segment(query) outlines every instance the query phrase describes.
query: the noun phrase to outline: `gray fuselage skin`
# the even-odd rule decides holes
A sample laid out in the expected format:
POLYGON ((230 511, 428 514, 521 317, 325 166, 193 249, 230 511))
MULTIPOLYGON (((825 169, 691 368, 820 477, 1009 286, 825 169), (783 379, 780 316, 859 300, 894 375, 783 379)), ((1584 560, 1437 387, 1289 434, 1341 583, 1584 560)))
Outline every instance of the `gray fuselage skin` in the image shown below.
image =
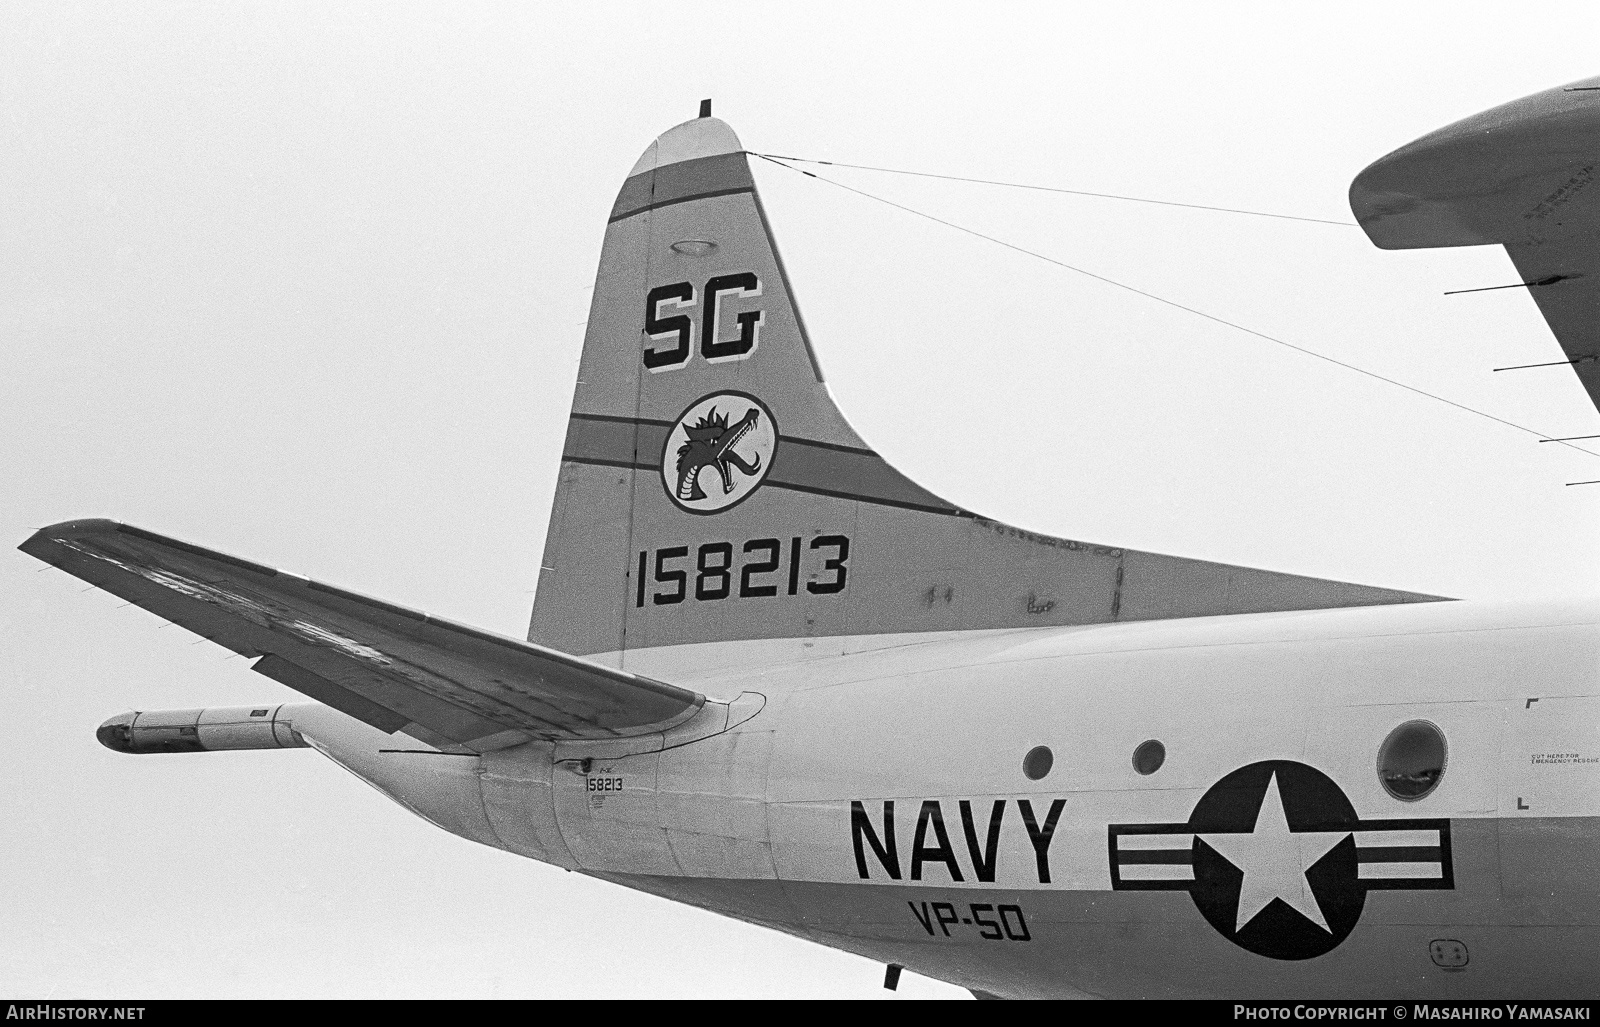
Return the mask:
POLYGON ((713 644, 628 653, 629 667, 687 682, 721 700, 667 733, 612 742, 535 743, 477 756, 378 753, 394 739, 322 706, 285 706, 281 715, 312 745, 434 824, 476 841, 881 960, 986 993, 1012 997, 1581 997, 1595 992, 1600 929, 1600 605, 1443 603, 1077 627, 713 644), (1294 761, 1331 778, 1365 824, 1448 821, 1450 887, 1370 891, 1349 936, 1315 958, 1271 958, 1229 940, 1182 890, 1115 890, 1107 837, 1112 824, 1183 824, 1215 782, 1260 761, 1294 761), (1379 746, 1396 725, 1419 719, 1438 726, 1449 746, 1441 783, 1420 801, 1403 802, 1384 791, 1376 769, 1379 746), (1037 820, 1060 799, 1060 814, 1041 861, 1039 837, 1019 815, 1025 800, 1037 820), (1130 755, 1147 738, 1162 741, 1167 759, 1154 774, 1136 773, 1130 755), (1053 749, 1054 767, 1039 781, 1024 776, 1022 756, 1038 744, 1053 749), (996 840, 962 837, 974 808, 979 836, 1000 808, 996 840), (1004 932, 971 922, 1007 909, 1004 932), (927 827, 942 817, 948 846, 927 827), (851 819, 858 803, 871 831, 851 819))

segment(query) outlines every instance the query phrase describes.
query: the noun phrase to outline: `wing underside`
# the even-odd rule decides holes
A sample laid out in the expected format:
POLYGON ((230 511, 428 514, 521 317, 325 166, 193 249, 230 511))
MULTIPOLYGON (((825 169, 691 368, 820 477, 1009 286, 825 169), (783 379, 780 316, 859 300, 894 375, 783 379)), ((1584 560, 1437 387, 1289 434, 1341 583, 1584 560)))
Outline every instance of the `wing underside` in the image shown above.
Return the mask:
POLYGON ((256 671, 389 733, 400 731, 445 750, 482 752, 538 739, 614 738, 662 730, 691 717, 706 701, 698 693, 590 662, 558 651, 457 624, 112 521, 86 519, 43 528, 19 547, 25 552, 252 660, 256 671))
POLYGON ((1599 76, 1525 97, 1437 130, 1389 154, 1365 169, 1352 183, 1349 200, 1357 219, 1374 243, 1385 250, 1503 244, 1517 269, 1521 286, 1528 288, 1561 348, 1568 362, 1593 403, 1600 409, 1600 188, 1593 187, 1600 178, 1600 80, 1599 76))

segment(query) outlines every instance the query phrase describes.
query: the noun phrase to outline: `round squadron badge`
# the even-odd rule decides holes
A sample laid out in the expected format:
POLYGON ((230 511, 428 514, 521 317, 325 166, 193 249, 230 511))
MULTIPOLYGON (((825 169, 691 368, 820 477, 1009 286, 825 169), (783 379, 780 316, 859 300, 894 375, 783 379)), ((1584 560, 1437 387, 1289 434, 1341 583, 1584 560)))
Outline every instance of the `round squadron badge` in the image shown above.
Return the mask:
POLYGON ((1213 784, 1195 805, 1187 823, 1109 825, 1112 886, 1114 890, 1186 890, 1202 917, 1231 942, 1258 955, 1281 960, 1306 960, 1332 951, 1356 929, 1369 891, 1451 889, 1454 885, 1449 819, 1361 819, 1337 783, 1316 768, 1294 761, 1272 759, 1239 768, 1213 784))
POLYGON ((779 435, 770 411, 761 401, 746 393, 723 391, 699 399, 679 416, 667 439, 661 459, 662 482, 669 497, 681 509, 693 514, 714 514, 735 506, 755 491, 770 470, 779 435))

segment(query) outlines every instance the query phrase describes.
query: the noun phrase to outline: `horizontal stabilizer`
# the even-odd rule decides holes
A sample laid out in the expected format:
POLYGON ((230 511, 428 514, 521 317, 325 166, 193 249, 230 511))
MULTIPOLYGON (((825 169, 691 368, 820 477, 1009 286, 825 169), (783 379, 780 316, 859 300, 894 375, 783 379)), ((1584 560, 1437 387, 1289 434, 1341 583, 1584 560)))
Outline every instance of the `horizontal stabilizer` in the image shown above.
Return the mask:
POLYGON ((483 752, 537 739, 606 739, 662 730, 690 718, 706 701, 698 693, 600 665, 555 650, 463 626, 108 520, 81 520, 45 527, 20 545, 21 550, 257 662, 253 669, 386 732, 401 731, 444 750, 483 752))

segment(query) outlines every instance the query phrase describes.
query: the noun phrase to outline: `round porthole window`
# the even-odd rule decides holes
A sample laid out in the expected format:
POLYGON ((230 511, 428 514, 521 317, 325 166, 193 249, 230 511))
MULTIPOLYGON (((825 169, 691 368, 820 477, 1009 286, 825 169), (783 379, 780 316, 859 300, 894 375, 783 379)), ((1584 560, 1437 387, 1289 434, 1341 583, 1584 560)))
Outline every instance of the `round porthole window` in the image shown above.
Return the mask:
POLYGON ((1040 780, 1049 773, 1053 765, 1053 753, 1049 747, 1041 745, 1033 748, 1025 756, 1023 762, 1023 773, 1031 780, 1040 780))
POLYGON ((1433 723, 1421 719, 1401 724, 1389 733, 1379 749, 1377 766, 1380 782, 1391 796, 1404 801, 1416 801, 1431 793, 1438 785, 1445 770, 1447 755, 1446 741, 1440 729, 1433 723))
POLYGON ((1166 753, 1164 745, 1159 740, 1151 739, 1139 744, 1134 751, 1131 764, 1140 775, 1149 775, 1159 770, 1165 761, 1166 753))

